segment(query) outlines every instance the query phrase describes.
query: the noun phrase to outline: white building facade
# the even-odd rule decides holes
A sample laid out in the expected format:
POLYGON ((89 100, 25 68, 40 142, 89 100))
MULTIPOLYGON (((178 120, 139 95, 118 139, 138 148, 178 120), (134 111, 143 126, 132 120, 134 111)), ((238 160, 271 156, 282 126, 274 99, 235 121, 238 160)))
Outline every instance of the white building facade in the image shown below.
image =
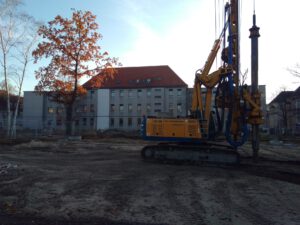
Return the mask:
MULTIPOLYGON (((187 114, 187 85, 167 66, 152 66, 148 67, 126 67, 118 68, 114 77, 96 86, 92 86, 93 78, 83 85, 88 90, 86 95, 76 100, 74 108, 73 118, 75 129, 79 133, 83 131, 101 131, 110 129, 127 130, 138 130, 142 121, 143 116, 164 117, 185 117, 187 114)), ((63 131, 65 128, 65 110, 64 106, 52 101, 50 96, 46 93, 41 94, 31 91, 26 91, 24 95, 23 127, 28 129, 43 130, 50 130, 63 131)))

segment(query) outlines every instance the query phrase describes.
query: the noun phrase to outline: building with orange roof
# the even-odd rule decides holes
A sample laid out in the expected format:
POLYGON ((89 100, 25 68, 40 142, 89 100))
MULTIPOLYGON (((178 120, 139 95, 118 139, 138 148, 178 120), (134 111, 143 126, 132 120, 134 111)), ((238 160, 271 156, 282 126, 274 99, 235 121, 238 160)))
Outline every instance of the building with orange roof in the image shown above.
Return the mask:
MULTIPOLYGON (((188 85, 168 66, 165 65, 161 66, 123 67, 115 69, 114 76, 105 77, 104 73, 92 78, 83 85, 88 91, 86 96, 77 100, 74 115, 74 124, 77 131, 117 129, 126 130, 138 130, 143 116, 170 117, 185 117, 187 114, 187 95, 188 85)), ((34 129, 48 129, 63 130, 65 118, 64 106, 51 101, 47 94, 40 95, 34 92, 24 92, 24 127, 34 129)))

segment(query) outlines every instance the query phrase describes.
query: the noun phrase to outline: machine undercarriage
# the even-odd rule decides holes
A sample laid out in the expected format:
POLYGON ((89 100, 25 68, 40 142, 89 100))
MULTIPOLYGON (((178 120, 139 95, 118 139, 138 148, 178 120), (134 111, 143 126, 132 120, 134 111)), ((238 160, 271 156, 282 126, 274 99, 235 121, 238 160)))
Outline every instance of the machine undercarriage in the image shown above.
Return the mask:
POLYGON ((200 164, 204 163, 227 164, 238 164, 240 160, 240 157, 237 151, 229 145, 225 145, 207 142, 199 144, 197 143, 163 143, 165 142, 155 145, 151 145, 145 146, 142 150, 142 156, 144 160, 149 161, 158 161, 172 163, 185 163, 200 164))

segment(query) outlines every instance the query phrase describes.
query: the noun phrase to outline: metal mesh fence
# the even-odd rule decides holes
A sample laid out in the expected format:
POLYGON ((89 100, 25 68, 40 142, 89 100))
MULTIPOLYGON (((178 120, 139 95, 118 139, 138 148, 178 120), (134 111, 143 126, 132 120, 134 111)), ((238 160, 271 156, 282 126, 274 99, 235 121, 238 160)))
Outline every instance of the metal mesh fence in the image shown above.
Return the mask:
MULTIPOLYGON (((124 117, 120 116, 84 116, 82 117, 76 117, 72 120, 72 124, 74 135, 97 135, 102 134, 109 131, 112 133, 117 131, 122 132, 136 133, 139 132, 142 121, 142 116, 128 116, 124 117)), ((22 136, 38 137, 43 136, 64 135, 66 128, 66 122, 65 118, 61 117, 53 117, 47 118, 30 116, 30 117, 21 118, 17 118, 16 129, 17 136, 22 136)), ((0 122, 0 133, 1 137, 5 137, 7 129, 7 119, 2 119, 0 122)))

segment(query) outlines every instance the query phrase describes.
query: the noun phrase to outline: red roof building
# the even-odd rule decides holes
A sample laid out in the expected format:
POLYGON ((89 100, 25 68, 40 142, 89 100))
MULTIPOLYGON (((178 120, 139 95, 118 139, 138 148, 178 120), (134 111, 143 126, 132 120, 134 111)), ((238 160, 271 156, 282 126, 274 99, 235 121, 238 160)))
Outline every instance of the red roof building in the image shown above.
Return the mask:
POLYGON ((103 74, 94 77, 88 81, 83 85, 86 89, 119 89, 142 88, 165 87, 187 87, 187 85, 170 67, 166 65, 160 66, 153 66, 131 67, 122 67, 116 68, 116 71, 112 78, 110 76, 102 82, 96 82, 100 79, 98 76, 103 76, 103 74))
MULTIPOLYGON (((113 76, 104 72, 92 78, 83 85, 88 90, 86 96, 79 98, 74 107, 74 117, 76 132, 91 130, 105 130, 110 129, 133 130, 139 130, 142 122, 143 116, 172 117, 185 117, 187 113, 186 101, 187 85, 169 66, 145 66, 141 67, 125 67, 115 68, 113 76)), ((24 121, 24 128, 33 129, 47 129, 60 130, 64 129, 65 114, 61 105, 51 100, 47 94, 40 95, 35 92, 24 92, 24 111, 23 115, 24 121)))

